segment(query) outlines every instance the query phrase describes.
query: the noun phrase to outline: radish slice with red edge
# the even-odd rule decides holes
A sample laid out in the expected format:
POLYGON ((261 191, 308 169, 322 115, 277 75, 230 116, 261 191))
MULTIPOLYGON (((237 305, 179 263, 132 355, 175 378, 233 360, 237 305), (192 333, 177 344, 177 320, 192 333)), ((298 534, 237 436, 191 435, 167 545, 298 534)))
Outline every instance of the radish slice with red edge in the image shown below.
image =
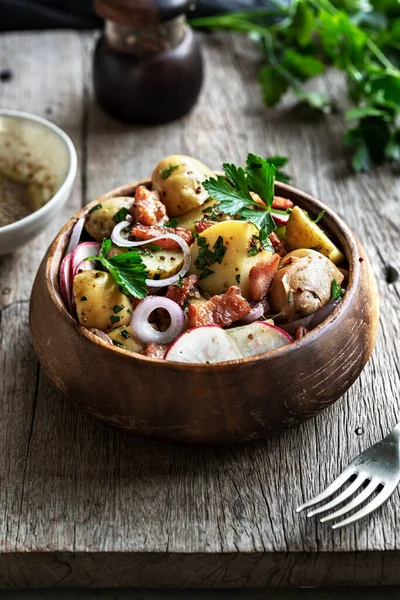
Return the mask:
POLYGON ((274 211, 270 211, 272 212, 270 213, 273 218, 275 222, 278 226, 283 226, 287 225, 288 220, 290 215, 289 214, 285 214, 275 213, 274 211))
POLYGON ((126 227, 131 227, 131 223, 125 220, 115 226, 111 235, 111 239, 113 243, 120 247, 135 247, 153 243, 162 239, 171 239, 178 243, 182 250, 184 259, 183 265, 179 272, 173 276, 163 279, 146 279, 146 286, 157 287, 164 287, 175 283, 188 272, 191 265, 191 257, 190 248, 184 239, 177 235, 168 233, 147 240, 135 241, 131 241, 123 237, 121 233, 126 227))
POLYGON ((131 330, 137 340, 145 344, 150 343, 167 344, 171 342, 182 333, 184 326, 184 313, 177 303, 165 297, 150 296, 138 304, 132 314, 130 325, 131 330), (158 331, 154 329, 148 320, 151 313, 159 308, 164 308, 169 314, 171 323, 167 330, 163 332, 158 331))
POLYGON ((177 362, 204 364, 218 363, 241 358, 241 354, 235 343, 232 341, 226 331, 216 324, 211 325, 201 326, 189 330, 182 334, 170 347, 165 356, 165 360, 177 362))
POLYGON ((69 242, 66 252, 67 255, 74 250, 78 246, 85 222, 85 217, 80 217, 75 224, 72 230, 71 236, 69 242))
POLYGON ((293 340, 289 334, 278 327, 262 321, 257 321, 251 324, 226 330, 228 335, 238 348, 243 358, 263 353, 267 351, 276 349, 287 344, 292 343, 293 340))
POLYGON ((78 273, 78 269, 83 261, 87 258, 94 256, 98 256, 100 251, 100 244, 96 242, 84 242, 79 244, 72 253, 72 260, 71 264, 72 278, 78 273))
POLYGON ((72 255, 71 253, 66 255, 63 259, 61 263, 60 270, 60 293, 63 300, 65 304, 69 311, 73 310, 72 309, 72 274, 71 269, 72 255))

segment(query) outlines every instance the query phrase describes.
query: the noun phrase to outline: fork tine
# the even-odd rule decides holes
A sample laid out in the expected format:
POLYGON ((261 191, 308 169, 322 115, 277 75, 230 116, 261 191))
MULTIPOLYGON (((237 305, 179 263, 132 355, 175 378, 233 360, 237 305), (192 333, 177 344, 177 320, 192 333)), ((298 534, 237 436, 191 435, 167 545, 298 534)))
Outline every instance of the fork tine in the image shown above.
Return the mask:
POLYGON ((305 509, 314 505, 330 497, 334 493, 353 475, 358 474, 349 467, 347 467, 326 489, 313 498, 303 504, 296 509, 296 513, 298 513, 305 509))
POLYGON ((397 487, 397 481, 395 484, 387 485, 382 490, 373 500, 360 510, 346 519, 332 526, 333 530, 352 523, 366 516, 381 506, 391 495, 397 487))
POLYGON ((338 496, 331 501, 324 505, 320 507, 313 510, 307 514, 307 517, 311 517, 313 516, 327 511, 341 503, 348 498, 355 492, 359 489, 366 479, 366 475, 358 474, 355 480, 338 496))
POLYGON ((343 515, 349 512, 355 508, 367 499, 376 489, 380 484, 379 480, 371 480, 367 486, 358 496, 338 510, 327 516, 320 519, 321 523, 329 521, 335 518, 343 515))

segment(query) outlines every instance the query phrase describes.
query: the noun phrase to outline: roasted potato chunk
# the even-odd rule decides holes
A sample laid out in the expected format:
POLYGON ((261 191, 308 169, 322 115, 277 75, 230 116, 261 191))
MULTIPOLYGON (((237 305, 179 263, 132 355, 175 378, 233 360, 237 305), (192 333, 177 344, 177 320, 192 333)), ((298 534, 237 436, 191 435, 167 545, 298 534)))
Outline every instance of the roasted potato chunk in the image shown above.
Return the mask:
POLYGON ((343 254, 318 225, 312 221, 302 209, 295 205, 288 220, 286 230, 286 242, 290 250, 294 250, 304 248, 314 249, 321 253, 328 258, 335 264, 340 264, 345 258, 343 254))
POLYGON ((196 207, 203 205, 210 196, 203 187, 202 182, 214 174, 209 168, 199 161, 191 157, 183 155, 172 155, 161 160, 153 171, 152 178, 152 189, 159 192, 161 201, 165 204, 169 217, 174 217, 185 213, 196 207))
POLYGON ((298 249, 289 253, 282 259, 278 270, 269 289, 268 298, 271 309, 274 313, 279 313, 291 320, 295 320, 313 313, 327 303, 331 296, 332 282, 334 278, 340 286, 343 280, 343 275, 335 265, 330 260, 320 253, 309 249, 298 249))
POLYGON ((135 338, 130 328, 124 325, 115 329, 108 333, 109 336, 115 345, 131 352, 141 353, 143 347, 135 338))
POLYGON ((92 270, 82 272, 75 276, 73 283, 73 292, 75 297, 77 314, 80 324, 87 328, 94 328, 99 329, 108 333, 112 330, 123 325, 128 325, 130 321, 132 310, 132 306, 130 301, 126 295, 121 292, 117 283, 110 274, 102 271, 92 270))
POLYGON ((85 225, 86 230, 97 242, 102 242, 105 237, 109 238, 115 225, 117 224, 113 217, 121 208, 125 208, 129 209, 133 203, 133 198, 129 197, 116 197, 101 201, 97 208, 95 207, 87 214, 85 225))
POLYGON ((190 272, 199 275, 198 287, 204 292, 214 295, 224 293, 232 286, 239 286, 244 297, 249 300, 251 299, 250 291, 249 274, 252 267, 262 260, 271 258, 272 253, 265 249, 253 256, 247 256, 254 240, 253 236, 258 235, 258 230, 253 224, 242 221, 224 221, 213 226, 201 233, 191 247, 192 261, 190 272), (209 251, 217 257, 223 254, 221 261, 211 259, 208 269, 213 272, 204 277, 205 268, 198 268, 199 260, 196 267, 195 262, 200 256, 200 260, 209 251), (221 250, 221 246, 225 247, 225 251, 221 250))

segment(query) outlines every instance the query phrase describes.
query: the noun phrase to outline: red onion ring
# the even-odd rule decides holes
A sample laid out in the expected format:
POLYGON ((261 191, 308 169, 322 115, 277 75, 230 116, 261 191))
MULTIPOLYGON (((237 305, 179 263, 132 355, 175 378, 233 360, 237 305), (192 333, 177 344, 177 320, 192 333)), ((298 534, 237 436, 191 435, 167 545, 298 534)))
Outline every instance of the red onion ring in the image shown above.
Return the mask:
POLYGON ((72 258, 71 267, 73 278, 78 273, 78 269, 81 268, 81 263, 87 258, 94 256, 99 255, 100 249, 100 244, 96 242, 83 242, 76 247, 72 254, 72 258))
POLYGON ((282 323, 279 323, 279 327, 288 333, 292 335, 294 335, 296 331, 297 327, 301 325, 309 329, 309 326, 313 319, 315 313, 312 313, 312 314, 297 320, 281 324, 282 323))
POLYGON ((74 250, 78 246, 85 222, 85 217, 80 217, 76 222, 72 230, 71 236, 69 242, 66 252, 67 255, 74 250))
POLYGON ((83 271, 90 270, 94 270, 96 265, 95 266, 95 261, 90 261, 83 259, 77 266, 74 273, 74 276, 78 274, 83 271))
POLYGON ((110 344, 112 344, 112 340, 111 339, 106 333, 101 330, 93 328, 89 330, 96 335, 98 337, 110 344))
POLYGON ((184 258, 184 263, 180 271, 175 275, 165 279, 158 279, 160 280, 150 279, 146 279, 146 285, 152 287, 164 287, 173 284, 186 274, 190 267, 191 263, 191 257, 190 248, 184 239, 177 235, 167 233, 164 235, 157 236, 148 240, 136 241, 136 242, 127 240, 121 236, 121 231, 132 224, 127 221, 122 221, 114 227, 111 236, 113 243, 120 247, 134 247, 153 243, 162 239, 171 239, 178 243, 182 250, 184 258))
POLYGON ((149 296, 139 304, 133 311, 130 323, 131 330, 135 338, 140 342, 144 344, 150 343, 167 344, 176 339, 182 332, 184 328, 184 313, 177 303, 165 297, 149 296), (151 313, 158 308, 164 308, 170 315, 171 323, 167 330, 163 332, 156 331, 149 322, 148 319, 151 313))
POLYGON ((261 317, 262 317, 264 313, 264 309, 262 304, 261 303, 257 303, 251 310, 250 312, 239 320, 240 323, 245 324, 249 324, 255 321, 261 317))
POLYGON ((330 300, 323 306, 314 313, 312 314, 313 318, 310 324, 312 328, 316 327, 321 323, 328 318, 341 301, 341 298, 337 299, 330 298, 330 300))

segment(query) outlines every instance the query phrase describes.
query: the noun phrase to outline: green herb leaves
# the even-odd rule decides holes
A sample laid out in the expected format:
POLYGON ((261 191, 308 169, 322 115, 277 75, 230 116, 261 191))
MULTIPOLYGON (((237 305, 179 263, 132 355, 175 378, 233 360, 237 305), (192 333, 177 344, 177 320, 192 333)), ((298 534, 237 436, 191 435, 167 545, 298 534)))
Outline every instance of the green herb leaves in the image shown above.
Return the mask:
POLYGON ((321 74, 331 65, 344 72, 346 76, 348 95, 354 106, 345 116, 350 120, 358 119, 358 123, 345 133, 345 143, 353 148, 352 167, 357 171, 365 171, 386 161, 400 161, 400 23, 398 5, 395 1, 341 0, 297 0, 292 2, 274 2, 275 9, 271 11, 244 11, 200 19, 193 23, 203 27, 234 29, 249 34, 259 45, 265 61, 260 70, 259 78, 265 105, 269 107, 276 106, 287 91, 291 90, 299 100, 314 109, 326 113, 331 111, 332 103, 328 95, 304 88, 304 82, 321 74))
MULTIPOLYGON (((216 180, 212 178, 203 182, 203 186, 218 203, 218 211, 253 223, 259 230, 258 239, 262 248, 269 247, 269 234, 277 228, 271 212, 274 195, 274 184, 276 169, 269 161, 249 152, 246 163, 246 169, 227 163, 223 165, 225 176, 218 176, 216 180), (251 195, 250 190, 254 191, 261 198, 262 203, 257 202, 251 195)), ((275 157, 276 162, 282 164, 282 157, 275 157)))
MULTIPOLYGON (((99 261, 102 265, 112 276, 119 285, 124 293, 142 299, 147 296, 146 281, 148 275, 146 267, 141 258, 139 253, 135 250, 129 251, 106 259, 106 256, 110 249, 112 244, 110 239, 104 238, 100 251, 100 255, 86 259, 99 261)), ((113 308, 114 312, 119 312, 120 307, 116 304, 113 308)), ((120 319, 112 314, 111 321, 116 323, 113 319, 120 319)))
POLYGON ((221 263, 226 252, 226 248, 222 236, 219 235, 213 246, 213 251, 211 250, 209 245, 206 241, 206 238, 197 236, 197 244, 199 247, 197 258, 194 264, 201 272, 198 280, 202 280, 215 272, 208 268, 216 263, 222 264, 221 263))
POLYGON ((173 171, 179 168, 180 165, 171 165, 165 169, 160 170, 161 178, 165 180, 166 179, 170 176, 173 171))
POLYGON ((331 287, 332 297, 334 300, 338 300, 340 298, 344 295, 344 291, 340 286, 336 280, 337 279, 333 279, 332 282, 331 287))
POLYGON ((176 217, 171 219, 167 222, 166 222, 164 226, 167 227, 175 228, 179 225, 179 221, 176 217))
POLYGON ((114 214, 113 219, 117 224, 121 222, 126 220, 126 218, 129 213, 129 209, 125 207, 122 207, 121 209, 117 211, 118 212, 114 214))

